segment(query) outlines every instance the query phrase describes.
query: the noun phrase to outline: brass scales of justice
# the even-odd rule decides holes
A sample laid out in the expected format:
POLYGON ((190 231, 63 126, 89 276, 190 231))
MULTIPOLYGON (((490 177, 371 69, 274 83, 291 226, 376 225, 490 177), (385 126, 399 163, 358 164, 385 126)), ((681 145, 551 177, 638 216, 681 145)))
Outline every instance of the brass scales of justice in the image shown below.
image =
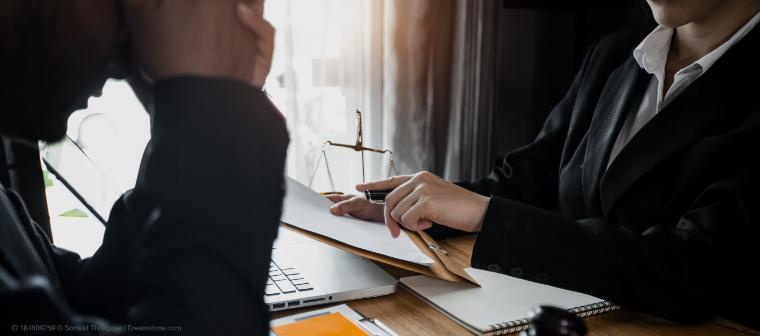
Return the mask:
POLYGON ((364 146, 363 141, 363 134, 362 117, 361 113, 358 109, 356 112, 356 133, 357 135, 355 144, 346 144, 338 143, 328 140, 323 143, 321 153, 318 159, 308 185, 311 188, 319 168, 320 162, 324 159, 328 179, 332 190, 327 192, 321 192, 322 195, 344 194, 336 190, 333 178, 331 172, 326 153, 326 146, 333 146, 351 149, 361 153, 362 182, 366 184, 365 159, 365 152, 371 152, 389 155, 389 161, 387 177, 391 177, 391 173, 398 175, 394 160, 394 154, 391 150, 374 148, 364 146))

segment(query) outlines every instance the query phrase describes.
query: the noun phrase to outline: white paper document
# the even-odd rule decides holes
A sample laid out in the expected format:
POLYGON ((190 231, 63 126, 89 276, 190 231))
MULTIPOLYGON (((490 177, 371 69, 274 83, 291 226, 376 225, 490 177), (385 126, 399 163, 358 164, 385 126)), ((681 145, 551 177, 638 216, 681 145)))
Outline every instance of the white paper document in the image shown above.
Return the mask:
POLYGON ((421 252, 406 234, 402 234, 396 239, 392 238, 384 223, 377 223, 358 219, 346 216, 334 216, 328 210, 333 203, 325 197, 303 185, 291 178, 286 177, 287 188, 282 217, 281 221, 294 226, 341 242, 362 249, 402 260, 424 265, 430 265, 434 262, 428 256, 421 252))

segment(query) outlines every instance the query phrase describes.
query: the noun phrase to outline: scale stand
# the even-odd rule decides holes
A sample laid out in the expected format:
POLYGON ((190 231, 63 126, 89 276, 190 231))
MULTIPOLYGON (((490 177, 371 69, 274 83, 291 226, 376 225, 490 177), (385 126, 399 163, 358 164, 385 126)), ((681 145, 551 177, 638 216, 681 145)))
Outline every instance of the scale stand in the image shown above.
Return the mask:
POLYGON ((392 151, 387 149, 380 149, 363 146, 363 137, 361 112, 357 109, 356 113, 357 127, 357 136, 355 144, 346 144, 336 143, 329 140, 323 143, 322 150, 310 179, 309 186, 311 188, 321 160, 324 159, 328 177, 332 191, 322 193, 323 195, 338 194, 342 194, 341 192, 335 191, 335 187, 326 154, 326 146, 331 146, 348 148, 361 153, 362 175, 362 179, 363 183, 366 183, 365 163, 365 157, 364 152, 366 151, 384 154, 389 154, 389 165, 387 175, 389 178, 393 172, 393 174, 398 175, 394 160, 394 155, 392 151))

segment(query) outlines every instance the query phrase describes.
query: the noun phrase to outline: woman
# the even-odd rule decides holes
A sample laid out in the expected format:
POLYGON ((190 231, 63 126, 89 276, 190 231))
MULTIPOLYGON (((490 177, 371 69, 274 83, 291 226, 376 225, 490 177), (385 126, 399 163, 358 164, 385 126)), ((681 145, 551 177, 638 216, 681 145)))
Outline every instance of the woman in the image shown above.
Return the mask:
POLYGON ((598 42, 589 52, 566 97, 555 107, 535 141, 506 155, 503 162, 488 178, 472 183, 452 184, 427 172, 359 185, 356 190, 393 189, 382 207, 358 197, 333 197, 332 213, 385 222, 393 236, 399 235, 401 226, 440 235, 461 232, 478 232, 472 258, 473 266, 595 295, 625 306, 682 321, 691 321, 717 314, 757 327, 756 310, 739 308, 760 298, 752 279, 757 279, 760 215, 755 211, 760 197, 760 154, 752 144, 760 143, 760 101, 757 88, 760 35, 758 27, 760 0, 647 0, 659 27, 614 34, 598 42))

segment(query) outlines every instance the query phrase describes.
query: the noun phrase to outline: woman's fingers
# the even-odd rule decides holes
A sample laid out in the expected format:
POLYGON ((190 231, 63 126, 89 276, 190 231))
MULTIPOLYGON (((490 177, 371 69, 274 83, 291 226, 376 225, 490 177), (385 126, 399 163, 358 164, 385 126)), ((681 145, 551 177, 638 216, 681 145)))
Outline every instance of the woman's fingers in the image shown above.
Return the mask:
POLYGON ((399 224, 392 218, 390 218, 390 216, 386 211, 384 215, 384 220, 387 227, 390 233, 393 238, 397 238, 400 234, 401 230, 399 224))
POLYGON ((348 195, 336 194, 333 194, 324 196, 333 202, 336 203, 350 199, 356 197, 355 195, 348 195))
POLYGON ((351 214, 355 213, 361 210, 362 205, 360 201, 363 199, 355 196, 346 196, 332 197, 328 196, 329 199, 337 203, 330 207, 329 211, 334 215, 343 216, 341 215, 351 214))
POLYGON ((401 176, 386 180, 358 185, 357 189, 393 189, 385 198, 385 207, 378 204, 372 203, 362 198, 345 201, 346 211, 357 218, 370 214, 383 221, 394 238, 400 235, 402 226, 414 231, 430 229, 434 223, 469 232, 479 232, 482 226, 482 222, 489 205, 490 198, 474 193, 442 179, 429 172, 421 172, 412 176, 401 176))
POLYGON ((417 201, 414 205, 404 212, 400 219, 402 225, 410 230, 415 231, 422 230, 421 225, 422 227, 423 222, 426 226, 428 222, 431 224, 428 228, 433 225, 429 219, 429 215, 427 212, 429 208, 429 203, 425 202, 417 201))
POLYGON ((385 222, 390 231, 392 236, 395 238, 400 234, 400 229, 398 221, 394 219, 391 213, 394 208, 416 188, 415 180, 411 178, 394 189, 385 197, 384 218, 385 222))
POLYGON ((401 200, 390 210, 391 217, 399 223, 404 224, 401 220, 402 215, 416 203, 421 195, 420 196, 419 188, 416 188, 409 194, 401 200))
POLYGON ((415 175, 403 175, 401 176, 394 176, 387 179, 373 182, 362 183, 356 185, 356 191, 363 192, 367 190, 388 190, 393 189, 406 182, 410 180, 415 175))
POLYGON ((423 220, 419 220, 418 224, 418 231, 422 230, 426 230, 432 227, 434 223, 430 220, 426 219, 421 219, 423 220))
MULTIPOLYGON (((443 225, 451 225, 456 228, 462 227, 468 231, 479 231, 478 222, 484 212, 488 202, 488 198, 472 193, 452 184, 429 172, 421 172, 414 175, 397 176, 384 180, 356 185, 358 191, 373 190, 391 190, 385 198, 385 204, 379 217, 383 220, 394 239, 400 235, 402 226, 414 231, 425 230, 431 228, 434 221, 443 225)), ((363 199, 361 204, 358 200, 350 200, 339 203, 341 208, 345 206, 345 212, 335 209, 335 213, 365 214, 364 210, 370 208, 365 204, 371 204, 373 210, 380 206, 363 199)), ((367 213, 377 214, 376 210, 367 213)))
POLYGON ((349 215, 360 219, 378 222, 383 222, 383 205, 370 202, 362 197, 352 195, 348 196, 340 195, 332 195, 331 199, 337 202, 328 210, 333 214, 338 216, 349 215))

